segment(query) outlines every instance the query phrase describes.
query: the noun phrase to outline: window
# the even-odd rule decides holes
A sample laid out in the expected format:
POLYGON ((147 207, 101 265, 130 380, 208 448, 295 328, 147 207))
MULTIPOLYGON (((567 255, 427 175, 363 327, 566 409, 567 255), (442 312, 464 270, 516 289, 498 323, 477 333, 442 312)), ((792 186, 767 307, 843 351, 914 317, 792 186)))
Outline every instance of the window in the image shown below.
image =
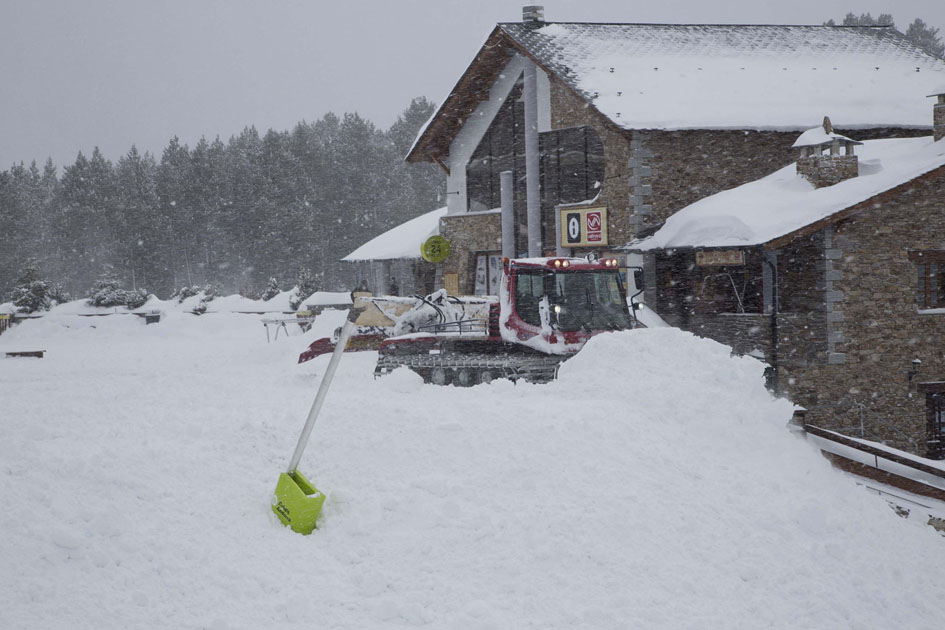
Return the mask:
POLYGON ((603 144, 596 132, 590 126, 568 128, 550 131, 540 134, 540 139, 543 205, 549 209, 559 204, 576 203, 593 199, 598 193, 603 183, 605 167, 603 144))
MULTIPOLYGON (((471 157, 466 169, 467 202, 469 211, 483 211, 501 207, 500 173, 507 170, 513 173, 513 202, 517 208, 525 208, 525 169, 524 106, 520 99, 522 87, 519 83, 513 90, 499 110, 471 157)), ((541 189, 542 205, 553 219, 552 209, 559 204, 580 202, 594 198, 602 186, 605 168, 603 142, 592 128, 585 126, 546 131, 539 134, 541 189)))
POLYGON ((469 211, 484 211, 500 207, 500 172, 505 171, 513 171, 514 204, 524 204, 525 192, 524 123, 524 106, 521 101, 522 83, 520 82, 513 89, 499 110, 471 157, 467 167, 467 198, 469 211))
POLYGON ((916 264, 916 300, 919 308, 938 308, 945 307, 945 250, 919 250, 909 252, 909 259, 916 264))
POLYGON ((552 278, 551 272, 541 271, 519 271, 515 278, 515 295, 516 301, 515 308, 520 318, 527 323, 536 326, 541 326, 541 321, 539 305, 542 297, 546 294, 545 287, 546 278, 552 278))
POLYGON ((945 393, 926 393, 927 415, 927 456, 931 459, 941 460, 945 458, 945 393))

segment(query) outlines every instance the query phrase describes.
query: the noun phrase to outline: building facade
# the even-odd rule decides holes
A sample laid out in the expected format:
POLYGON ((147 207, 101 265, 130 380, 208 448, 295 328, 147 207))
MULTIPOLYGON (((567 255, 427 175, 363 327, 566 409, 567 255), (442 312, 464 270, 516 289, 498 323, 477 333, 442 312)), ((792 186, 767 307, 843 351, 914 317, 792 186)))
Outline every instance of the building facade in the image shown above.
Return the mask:
POLYGON ((850 138, 904 137, 928 134, 927 108, 904 105, 894 92, 900 88, 917 94, 945 80, 945 64, 910 44, 892 28, 877 27, 664 25, 565 23, 546 22, 539 7, 526 7, 522 22, 498 24, 430 122, 422 131, 406 159, 439 163, 447 178, 448 213, 441 220, 440 233, 452 243, 452 256, 442 263, 439 277, 451 292, 478 293, 492 285, 488 270, 504 255, 551 255, 557 253, 617 255, 628 264, 640 264, 641 260, 617 248, 656 230, 670 215, 702 198, 762 177, 795 160, 796 134, 828 110, 850 138), (604 210, 606 239, 564 248, 559 213, 591 208, 604 210), (511 249, 504 253, 501 219, 502 173, 511 173, 511 249), (876 91, 869 71, 890 78, 890 91, 876 91), (537 155, 529 159, 529 134, 534 133, 537 155), (529 219, 529 198, 538 211, 529 219))
POLYGON ((795 166, 683 209, 654 234, 629 246, 650 258, 655 273, 648 285, 651 306, 673 325, 731 345, 736 352, 758 356, 770 364, 769 387, 807 409, 807 422, 824 428, 882 442, 913 453, 938 459, 945 458, 945 263, 945 143, 928 137, 903 140, 868 141, 861 147, 868 160, 857 160, 857 155, 810 155, 803 149, 795 166), (837 157, 852 175, 836 182, 837 157), (724 237, 718 227, 728 224, 724 237))

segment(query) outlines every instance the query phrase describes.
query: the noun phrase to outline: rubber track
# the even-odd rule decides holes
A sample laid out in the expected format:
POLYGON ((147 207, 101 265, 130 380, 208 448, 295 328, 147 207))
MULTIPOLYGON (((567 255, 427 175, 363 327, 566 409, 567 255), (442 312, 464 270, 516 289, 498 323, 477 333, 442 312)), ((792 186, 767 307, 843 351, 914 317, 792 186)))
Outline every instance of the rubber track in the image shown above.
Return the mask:
POLYGON ((558 367, 569 356, 561 355, 500 355, 483 353, 457 355, 443 354, 385 355, 379 357, 375 372, 377 376, 387 374, 399 367, 407 367, 415 371, 428 370, 439 367, 452 370, 467 369, 475 370, 490 369, 497 371, 496 378, 508 378, 515 380, 522 378, 529 382, 548 382, 555 378, 558 367))

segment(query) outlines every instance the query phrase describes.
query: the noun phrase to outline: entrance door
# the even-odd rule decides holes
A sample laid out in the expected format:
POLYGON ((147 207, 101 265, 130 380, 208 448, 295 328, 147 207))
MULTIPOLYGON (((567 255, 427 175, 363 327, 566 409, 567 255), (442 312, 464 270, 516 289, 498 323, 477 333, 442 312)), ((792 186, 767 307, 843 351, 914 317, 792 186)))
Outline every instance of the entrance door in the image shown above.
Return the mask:
POLYGON ((476 264, 475 285, 474 290, 476 295, 492 295, 497 296, 499 292, 502 269, 501 256, 497 253, 481 253, 476 255, 476 264))
POLYGON ((945 393, 926 393, 928 426, 927 427, 927 441, 928 457, 932 459, 945 459, 945 393))

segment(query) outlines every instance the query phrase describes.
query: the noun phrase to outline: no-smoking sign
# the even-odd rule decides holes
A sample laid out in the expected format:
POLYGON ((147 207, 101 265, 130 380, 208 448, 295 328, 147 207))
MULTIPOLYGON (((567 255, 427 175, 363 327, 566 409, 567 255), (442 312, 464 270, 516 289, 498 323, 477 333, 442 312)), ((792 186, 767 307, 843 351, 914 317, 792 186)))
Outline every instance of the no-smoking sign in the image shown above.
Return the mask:
POLYGON ((604 246, 608 244, 607 231, 607 210, 604 206, 594 208, 566 209, 560 209, 561 241, 561 246, 569 248, 604 246))

